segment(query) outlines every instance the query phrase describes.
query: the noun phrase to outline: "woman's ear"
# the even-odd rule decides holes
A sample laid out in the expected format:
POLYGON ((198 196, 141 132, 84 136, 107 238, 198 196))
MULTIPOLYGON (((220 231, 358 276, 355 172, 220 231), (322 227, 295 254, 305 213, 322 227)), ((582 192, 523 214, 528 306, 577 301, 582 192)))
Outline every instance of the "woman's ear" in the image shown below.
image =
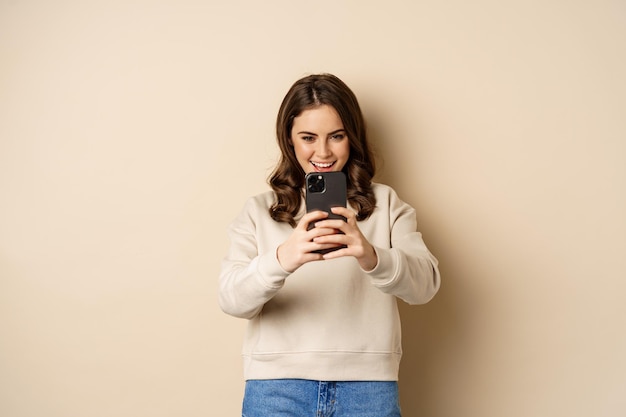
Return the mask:
POLYGON ((289 145, 292 147, 294 146, 293 143, 292 139, 293 138, 289 137, 287 139, 289 145))

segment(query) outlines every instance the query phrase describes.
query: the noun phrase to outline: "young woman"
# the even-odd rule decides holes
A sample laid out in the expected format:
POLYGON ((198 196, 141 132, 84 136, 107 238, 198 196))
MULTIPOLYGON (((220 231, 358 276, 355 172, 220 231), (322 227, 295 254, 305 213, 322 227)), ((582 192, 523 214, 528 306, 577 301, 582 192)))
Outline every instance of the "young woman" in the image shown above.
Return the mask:
POLYGON ((427 303, 438 290, 440 283, 437 261, 426 247, 417 229, 414 209, 399 199, 392 187, 372 182, 376 166, 367 140, 364 119, 355 95, 341 80, 329 73, 300 78, 290 89, 281 104, 277 119, 277 138, 282 156, 269 180, 272 190, 249 199, 229 230, 231 245, 222 265, 219 298, 221 308, 228 314, 249 320, 243 350, 245 389, 242 415, 246 417, 277 416, 391 417, 400 416, 397 381, 401 352, 400 324, 396 297, 410 304, 427 303), (304 213, 304 179, 308 172, 344 171, 347 179, 349 208, 332 208, 333 212, 345 217, 347 221, 327 219, 328 214, 320 211, 304 213), (336 247, 342 247, 323 255, 315 251, 336 247))

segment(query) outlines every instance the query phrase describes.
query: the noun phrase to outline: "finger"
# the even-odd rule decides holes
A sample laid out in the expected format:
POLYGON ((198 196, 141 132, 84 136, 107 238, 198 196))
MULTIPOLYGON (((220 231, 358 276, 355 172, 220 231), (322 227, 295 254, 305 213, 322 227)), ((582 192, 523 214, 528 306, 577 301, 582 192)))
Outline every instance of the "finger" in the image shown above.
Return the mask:
POLYGON ((298 228, 302 230, 306 230, 308 228, 310 223, 318 221, 327 218, 329 214, 327 212, 316 210, 318 211, 313 211, 305 214, 302 218, 298 224, 296 228, 298 228))
POLYGON ((322 228, 327 229, 329 228, 343 231, 345 234, 348 225, 345 221, 336 219, 334 219, 328 220, 327 218, 327 220, 323 220, 316 223, 315 227, 318 228, 322 228))
POLYGON ((350 240, 349 237, 342 233, 336 233, 334 234, 325 235, 317 237, 312 241, 315 243, 336 245, 334 246, 348 245, 350 240))
POLYGON ((329 249, 335 249, 340 247, 343 245, 331 244, 317 244, 315 248, 310 252, 313 254, 319 256, 315 259, 318 260, 324 259, 323 258, 321 253, 314 252, 317 251, 325 251, 329 249))
POLYGON ((356 219, 356 213, 352 210, 345 207, 332 207, 331 210, 333 214, 337 214, 342 216, 346 218, 347 220, 356 219))
POLYGON ((322 255, 324 260, 328 260, 343 257, 352 255, 351 254, 350 249, 346 247, 341 247, 341 248, 331 251, 328 252, 322 255))
POLYGON ((316 227, 315 227, 309 231, 308 232, 308 240, 313 240, 316 238, 327 235, 331 235, 336 234, 338 233, 338 229, 330 227, 318 227, 316 224, 316 227))
POLYGON ((316 261, 323 260, 323 257, 321 253, 317 253, 314 251, 318 250, 322 250, 326 248, 321 249, 316 247, 316 248, 306 253, 303 257, 303 264, 310 262, 316 261))

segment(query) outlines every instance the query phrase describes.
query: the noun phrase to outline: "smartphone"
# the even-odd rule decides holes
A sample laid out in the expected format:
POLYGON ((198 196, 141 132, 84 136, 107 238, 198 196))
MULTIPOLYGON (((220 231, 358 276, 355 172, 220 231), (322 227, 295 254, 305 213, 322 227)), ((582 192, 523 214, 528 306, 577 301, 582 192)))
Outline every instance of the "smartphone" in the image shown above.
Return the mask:
MULTIPOLYGON (((325 211, 329 213, 328 219, 340 219, 346 221, 345 217, 330 212, 332 207, 347 207, 347 191, 346 178, 344 172, 311 172, 305 176, 305 185, 306 193, 305 197, 306 211, 309 212, 317 210, 325 211)), ((319 253, 326 253, 346 246, 342 246, 315 252, 319 253)), ((308 229, 314 228, 314 223, 310 223, 308 229)))

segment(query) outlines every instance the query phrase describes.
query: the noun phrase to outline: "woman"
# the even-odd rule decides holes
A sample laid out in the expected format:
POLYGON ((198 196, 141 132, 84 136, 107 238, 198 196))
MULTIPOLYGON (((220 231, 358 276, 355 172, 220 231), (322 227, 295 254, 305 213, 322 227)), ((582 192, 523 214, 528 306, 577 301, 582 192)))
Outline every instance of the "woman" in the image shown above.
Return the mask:
POLYGON ((373 417, 400 416, 397 381, 401 350, 400 321, 395 297, 412 304, 426 303, 435 295, 441 283, 436 261, 416 230, 415 210, 399 199, 392 188, 372 182, 375 168, 360 107, 354 94, 341 80, 328 73, 301 78, 289 90, 280 107, 277 120, 277 138, 282 157, 269 180, 272 190, 249 199, 229 230, 231 246, 221 267, 219 301, 223 312, 249 320, 243 350, 245 387, 242 416, 343 416, 373 417), (327 219, 328 214, 320 211, 305 213, 303 193, 306 173, 343 170, 347 178, 348 208, 332 208, 334 213, 345 217, 347 221, 327 219), (330 247, 337 250, 316 252, 330 247))

